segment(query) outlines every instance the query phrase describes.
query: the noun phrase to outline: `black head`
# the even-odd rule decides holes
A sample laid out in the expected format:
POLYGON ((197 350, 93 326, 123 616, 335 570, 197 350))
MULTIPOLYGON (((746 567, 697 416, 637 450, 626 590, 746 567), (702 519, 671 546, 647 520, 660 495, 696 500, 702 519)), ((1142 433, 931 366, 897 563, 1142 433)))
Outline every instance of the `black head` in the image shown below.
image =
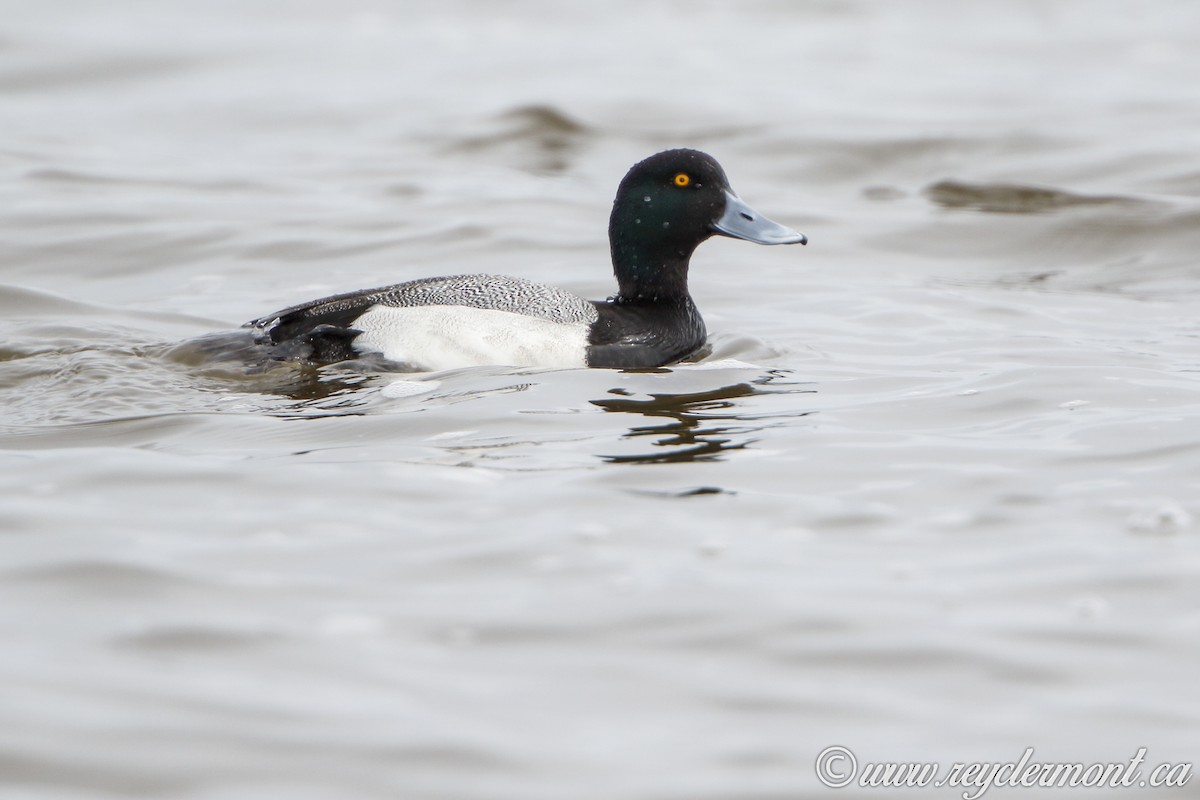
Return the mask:
POLYGON ((696 247, 715 233, 765 244, 806 243, 805 237, 766 219, 741 202, 732 190, 723 169, 710 155, 686 148, 660 152, 634 165, 620 183, 610 219, 609 234, 613 263, 620 290, 619 297, 625 300, 648 300, 687 296, 687 270, 689 259, 696 247))

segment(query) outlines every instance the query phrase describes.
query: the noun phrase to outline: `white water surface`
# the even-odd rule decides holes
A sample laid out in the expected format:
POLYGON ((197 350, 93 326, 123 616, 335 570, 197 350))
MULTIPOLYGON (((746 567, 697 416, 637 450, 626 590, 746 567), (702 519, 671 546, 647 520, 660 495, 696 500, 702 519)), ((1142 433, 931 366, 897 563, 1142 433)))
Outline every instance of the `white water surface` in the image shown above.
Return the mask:
MULTIPOLYGON (((842 744, 868 762, 1009 762, 1127 762, 1146 747, 1146 766, 1200 761, 1200 261, 1200 5, 1190 1, 850 2, 387 3, 374 1, 0 2, 0 799, 154 798, 177 800, 695 800, 961 796, 962 788, 824 788, 813 771, 818 752, 842 744), (722 239, 702 245, 692 264, 692 290, 713 337, 702 361, 660 371, 462 369, 433 374, 245 369, 199 359, 178 344, 314 297, 433 275, 477 272, 519 275, 598 299, 613 292, 605 231, 613 191, 630 164, 673 145, 701 148, 721 160, 738 194, 759 211, 810 236, 807 248, 765 248, 722 239)), ((1192 797, 1197 779, 1184 788, 992 789, 986 796, 1192 797)))

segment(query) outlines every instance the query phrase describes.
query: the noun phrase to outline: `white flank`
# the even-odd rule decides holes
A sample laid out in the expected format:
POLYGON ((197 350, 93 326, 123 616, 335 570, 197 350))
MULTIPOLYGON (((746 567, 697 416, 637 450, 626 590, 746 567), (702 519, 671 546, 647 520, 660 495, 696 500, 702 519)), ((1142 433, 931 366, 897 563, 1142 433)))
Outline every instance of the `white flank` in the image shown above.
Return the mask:
POLYGON ((457 306, 429 306, 395 307, 376 305, 358 318, 353 326, 364 332, 353 341, 355 349, 363 353, 379 353, 389 360, 427 371, 486 365, 549 367, 581 367, 586 365, 588 325, 584 323, 564 324, 510 312, 457 306))

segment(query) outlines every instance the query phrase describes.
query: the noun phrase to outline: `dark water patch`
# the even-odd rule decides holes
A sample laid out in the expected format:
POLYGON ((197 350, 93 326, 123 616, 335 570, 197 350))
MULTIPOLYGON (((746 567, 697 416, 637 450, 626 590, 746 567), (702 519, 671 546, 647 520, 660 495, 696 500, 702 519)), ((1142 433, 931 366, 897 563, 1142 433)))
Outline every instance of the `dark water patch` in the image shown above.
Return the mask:
POLYGON ((1016 152, 1030 153, 1062 150, 1069 145, 1061 141, 1041 136, 1015 135, 1006 137, 930 136, 879 138, 864 140, 842 139, 820 139, 802 141, 779 141, 768 144, 766 148, 774 152, 803 154, 796 176, 808 180, 860 181, 873 183, 898 181, 901 176, 939 174, 965 161, 990 163, 998 157, 1016 152))
POLYGON ((45 756, 15 749, 7 752, 0 752, 0 773, 9 787, 24 787, 30 797, 44 796, 75 797, 97 796, 100 791, 110 796, 143 797, 163 796, 180 791, 182 787, 197 785, 199 781, 166 774, 154 775, 146 774, 146 769, 132 769, 76 759, 68 761, 58 756, 45 756))
POLYGON ((651 394, 649 398, 630 397, 625 389, 610 390, 616 397, 590 401, 607 412, 637 415, 657 423, 633 425, 622 438, 636 441, 651 437, 654 450, 630 454, 600 456, 605 462, 619 464, 658 464, 718 460, 731 451, 743 449, 754 443, 753 435, 775 424, 774 420, 807 416, 814 412, 792 408, 771 412, 751 412, 737 401, 766 394, 803 392, 812 393, 812 389, 769 390, 761 388, 779 376, 770 375, 755 383, 739 383, 701 391, 673 394, 651 394))
POLYGON ((272 416, 288 419, 310 419, 332 417, 358 416, 367 413, 371 401, 361 393, 362 389, 375 383, 376 376, 369 374, 356 374, 350 371, 335 374, 323 372, 313 375, 300 374, 292 382, 278 383, 258 389, 260 393, 278 395, 294 402, 283 407, 272 409, 268 413, 272 416))
POLYGON ((54 587, 78 596, 95 596, 107 599, 153 597, 201 588, 208 588, 206 584, 165 569, 113 561, 79 560, 7 571, 3 576, 5 583, 31 586, 54 587))
POLYGON ((1039 270, 1028 272, 1018 272, 1002 276, 996 280, 995 284, 1005 288, 1041 290, 1050 291, 1054 290, 1065 274, 1065 270, 1039 270))
POLYGON ((886 202, 898 200, 907 197, 907 193, 903 190, 893 186, 873 185, 863 189, 861 193, 864 198, 878 202, 886 202))
POLYGON ((62 63, 37 65, 17 64, 0 72, 0 91, 16 93, 78 88, 166 78, 198 64, 198 60, 166 56, 123 56, 103 59, 79 59, 62 63))
POLYGON ((257 411, 271 416, 289 419, 308 419, 335 416, 354 416, 366 413, 370 405, 370 398, 361 391, 378 383, 378 376, 368 372, 356 372, 352 368, 334 369, 315 369, 279 370, 258 375, 202 371, 196 374, 194 385, 199 391, 228 393, 235 392, 247 398, 247 410, 257 411), (281 404, 270 402, 271 397, 289 401, 281 404), (266 400, 256 402, 255 395, 263 396, 266 400))
POLYGON ((24 176, 26 180, 42 184, 70 186, 91 186, 104 187, 117 186, 137 188, 161 188, 191 191, 277 194, 286 191, 281 187, 261 182, 230 178, 214 179, 188 179, 176 177, 154 177, 142 175, 117 176, 64 167, 44 167, 29 170, 24 176))
POLYGON ((685 394, 653 394, 649 399, 625 398, 594 400, 593 404, 609 412, 628 413, 652 419, 666 419, 664 424, 633 426, 625 437, 656 436, 655 446, 667 448, 663 451, 623 456, 602 456, 611 463, 664 463, 710 459, 728 450, 746 447, 748 440, 736 441, 725 435, 729 429, 724 426, 705 425, 706 422, 737 419, 736 414, 722 412, 736 408, 735 399, 754 395, 754 389, 750 384, 742 383, 715 389, 685 394))
POLYGON ((8 217, 8 221, 12 228, 22 230, 45 228, 56 228, 72 231, 96 227, 145 225, 154 221, 145 216, 102 211, 76 214, 14 214, 8 217))
POLYGON ((197 387, 220 391, 278 395, 298 400, 323 400, 367 385, 384 364, 366 360, 346 362, 323 367, 277 358, 252 330, 239 329, 212 333, 153 349, 147 353, 161 359, 164 363, 180 367, 197 380, 197 387))
POLYGON ((44 183, 59 184, 109 185, 120 185, 130 183, 129 179, 95 174, 67 168, 39 168, 28 171, 25 176, 27 180, 44 183))
POLYGON ((224 397, 239 396, 245 398, 247 409, 282 418, 310 418, 363 414, 370 400, 359 390, 379 384, 379 373, 370 362, 349 362, 321 367, 273 359, 254 340, 253 335, 247 331, 230 331, 212 334, 170 345, 159 346, 150 354, 178 373, 182 382, 196 392, 224 397), (281 404, 271 402, 271 397, 291 401, 281 404))
POLYGON ((387 196, 395 198, 401 198, 406 200, 422 196, 426 192, 419 186, 408 183, 390 183, 383 189, 383 193, 387 196))
POLYGON ((1200 249, 1200 209, 1126 198, 1059 207, 1061 212, 994 213, 941 215, 929 223, 876 238, 889 249, 950 261, 952 266, 936 280, 948 283, 986 284, 1043 291, 1118 293, 1147 298, 1186 295, 1200 291, 1195 255, 1200 249))
POLYGON ((280 632, 271 630, 249 631, 198 625, 161 625, 140 632, 119 637, 114 643, 118 648, 167 653, 196 652, 208 652, 238 650, 272 644, 286 639, 280 632))
POLYGON ((1135 198, 1116 195, 1085 195, 1058 189, 1018 184, 995 183, 991 184, 973 183, 951 180, 943 180, 926 187, 922 192, 933 204, 952 209, 965 208, 992 213, 1031 214, 1083 206, 1139 205, 1145 202, 1135 198))
POLYGON ((521 168, 534 173, 560 173, 567 169, 572 158, 589 136, 588 128, 559 109, 546 105, 531 105, 517 108, 504 113, 484 125, 485 133, 464 137, 449 146, 449 152, 482 153, 494 159, 507 155, 521 168))
POLYGON ((716 486, 697 486, 685 488, 662 490, 635 490, 635 493, 652 497, 678 498, 699 497, 722 495, 735 495, 736 492, 716 486))
MULTIPOLYGON (((653 149, 662 150, 683 146, 710 148, 733 143, 745 143, 747 139, 758 137, 770 129, 762 125, 693 125, 685 128, 675 125, 663 127, 654 123, 661 118, 661 108, 655 107, 652 112, 638 110, 621 125, 622 133, 637 131, 637 140, 646 142, 653 149), (648 118, 653 127, 644 127, 648 118)), ((774 148, 770 142, 763 142, 763 150, 781 154, 795 154, 794 144, 782 147, 774 148)))

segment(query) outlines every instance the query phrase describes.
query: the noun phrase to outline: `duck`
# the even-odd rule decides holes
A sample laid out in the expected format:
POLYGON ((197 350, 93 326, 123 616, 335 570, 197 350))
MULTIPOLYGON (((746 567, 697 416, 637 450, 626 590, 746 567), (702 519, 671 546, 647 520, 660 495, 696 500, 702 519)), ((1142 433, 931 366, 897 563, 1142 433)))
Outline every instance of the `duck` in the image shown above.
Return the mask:
POLYGON ((735 194, 723 169, 712 156, 694 149, 671 149, 651 156, 635 164, 619 183, 607 230, 617 292, 606 300, 588 300, 554 286, 505 275, 467 274, 419 279, 373 289, 355 291, 295 305, 246 323, 257 345, 267 349, 270 359, 320 366, 368 358, 398 365, 409 371, 435 371, 489 365, 514 367, 648 369, 674 364, 704 348, 708 332, 688 288, 689 261, 697 246, 716 234, 765 245, 807 244, 807 237, 756 212, 735 194))

